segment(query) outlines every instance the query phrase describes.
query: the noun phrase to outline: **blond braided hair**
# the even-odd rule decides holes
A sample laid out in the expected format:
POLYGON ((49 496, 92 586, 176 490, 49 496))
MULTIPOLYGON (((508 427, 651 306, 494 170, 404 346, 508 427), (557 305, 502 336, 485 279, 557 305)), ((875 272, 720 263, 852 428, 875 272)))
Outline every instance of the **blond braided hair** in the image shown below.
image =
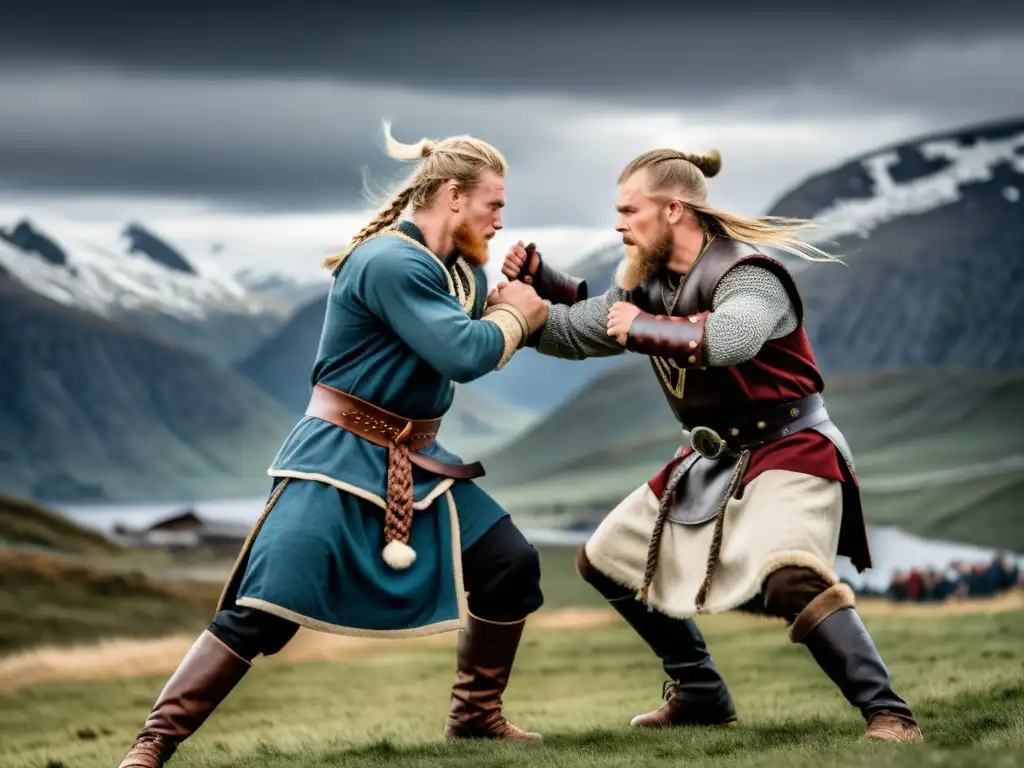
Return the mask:
POLYGON ((367 224, 354 236, 344 252, 326 257, 321 265, 332 272, 338 268, 356 246, 380 232, 393 226, 409 206, 414 212, 429 207, 444 184, 453 180, 466 189, 470 189, 478 183, 481 174, 487 169, 505 177, 508 168, 506 158, 495 148, 486 142, 467 135, 450 137, 443 140, 422 139, 414 144, 404 144, 392 138, 390 121, 384 120, 385 151, 389 157, 399 160, 422 160, 419 166, 380 208, 367 224))

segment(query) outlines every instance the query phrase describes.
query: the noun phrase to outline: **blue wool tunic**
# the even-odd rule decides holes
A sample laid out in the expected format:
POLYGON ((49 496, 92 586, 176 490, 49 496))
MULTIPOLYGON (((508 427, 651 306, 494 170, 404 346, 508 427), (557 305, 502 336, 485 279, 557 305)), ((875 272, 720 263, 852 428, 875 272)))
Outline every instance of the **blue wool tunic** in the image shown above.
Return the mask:
MULTIPOLYGON (((274 490, 263 516, 252 531, 225 589, 220 608, 249 605, 317 630, 361 636, 423 635, 463 628, 467 615, 460 556, 507 512, 472 481, 443 478, 413 466, 414 508, 409 544, 417 554, 411 568, 394 570, 383 559, 388 450, 321 419, 303 416, 286 439, 267 473, 274 478, 274 490)), ((454 382, 468 382, 500 367, 511 353, 505 334, 497 323, 481 320, 487 293, 485 273, 460 259, 448 267, 428 250, 416 225, 404 220, 397 226, 356 246, 334 276, 311 383, 320 382, 410 419, 440 418, 453 403, 454 382)), ((447 463, 463 462, 436 442, 418 452, 447 463)))

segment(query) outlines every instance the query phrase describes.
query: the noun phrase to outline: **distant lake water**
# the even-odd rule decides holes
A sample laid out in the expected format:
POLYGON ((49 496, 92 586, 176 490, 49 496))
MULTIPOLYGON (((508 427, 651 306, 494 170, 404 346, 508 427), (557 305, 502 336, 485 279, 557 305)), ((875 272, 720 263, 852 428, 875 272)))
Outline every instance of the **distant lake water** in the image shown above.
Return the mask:
MULTIPOLYGON (((946 569, 952 561, 988 562, 999 550, 952 542, 923 539, 892 527, 869 527, 868 535, 875 567, 859 575, 846 558, 840 558, 837 567, 839 575, 858 587, 866 586, 877 589, 888 587, 893 571, 912 567, 946 569)), ((118 523, 134 528, 143 527, 189 508, 205 519, 251 525, 257 520, 265 505, 266 497, 170 503, 132 504, 90 504, 54 505, 58 510, 80 524, 109 534, 118 523)), ((588 538, 588 532, 529 526, 527 521, 519 525, 526 537, 535 545, 578 546, 588 538)), ((1024 568, 1024 555, 1017 553, 1016 559, 1024 568)))

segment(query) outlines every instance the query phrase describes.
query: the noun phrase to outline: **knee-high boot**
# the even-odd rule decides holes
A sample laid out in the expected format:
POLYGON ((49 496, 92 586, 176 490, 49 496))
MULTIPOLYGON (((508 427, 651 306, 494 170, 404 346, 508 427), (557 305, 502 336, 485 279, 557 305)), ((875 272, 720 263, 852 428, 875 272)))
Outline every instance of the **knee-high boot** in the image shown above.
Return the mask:
POLYGON ((145 724, 132 747, 120 764, 120 768, 160 768, 172 757, 179 744, 195 732, 242 678, 250 668, 250 663, 239 656, 207 629, 197 639, 159 695, 145 724))
POLYGON ((508 684, 511 671, 525 626, 526 619, 517 622, 505 623, 490 622, 471 615, 466 629, 460 633, 457 649, 457 669, 452 691, 451 707, 445 730, 446 739, 496 739, 508 741, 540 741, 541 735, 524 731, 507 721, 502 712, 502 696, 508 684))
POLYGON ((867 722, 866 738, 898 742, 923 740, 922 733, 908 704, 893 690, 888 669, 854 606, 854 594, 848 586, 840 583, 830 587, 813 599, 796 618, 790 630, 790 637, 793 642, 805 645, 822 670, 833 681, 850 704, 858 708, 867 722))
POLYGON ((662 727, 680 725, 728 725, 736 722, 738 718, 730 693, 706 646, 703 636, 692 619, 677 619, 652 610, 634 598, 630 591, 608 579, 592 565, 582 547, 577 553, 576 568, 581 577, 597 589, 602 595, 661 659, 663 668, 670 681, 663 688, 664 705, 657 710, 634 717, 630 724, 640 727, 662 727))

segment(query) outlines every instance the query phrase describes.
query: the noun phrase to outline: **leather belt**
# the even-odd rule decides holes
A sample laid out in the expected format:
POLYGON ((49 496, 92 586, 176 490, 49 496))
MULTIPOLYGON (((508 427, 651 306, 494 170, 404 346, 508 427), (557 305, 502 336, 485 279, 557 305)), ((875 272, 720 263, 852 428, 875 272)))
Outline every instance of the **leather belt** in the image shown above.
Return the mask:
POLYGON ((455 479, 470 479, 484 475, 483 466, 478 461, 471 464, 448 464, 415 452, 434 444, 442 419, 417 420, 407 419, 319 382, 314 387, 305 415, 329 422, 374 444, 388 449, 388 459, 384 530, 385 546, 381 555, 391 568, 402 569, 412 566, 416 556, 409 543, 413 512, 414 486, 412 472, 413 463, 428 472, 455 479))
POLYGON ((471 479, 483 476, 485 472, 479 461, 468 464, 450 464, 416 453, 434 443, 442 422, 441 418, 425 420, 410 420, 319 382, 314 387, 305 414, 309 416, 319 418, 342 428, 381 447, 390 448, 394 445, 406 445, 409 450, 409 461, 425 470, 444 477, 459 479, 471 479))
POLYGON ((821 393, 814 393, 798 400, 786 402, 752 415, 748 415, 730 422, 695 426, 690 432, 690 442, 696 451, 707 458, 716 458, 727 451, 734 453, 777 441, 794 433, 827 421, 829 417, 821 393))

